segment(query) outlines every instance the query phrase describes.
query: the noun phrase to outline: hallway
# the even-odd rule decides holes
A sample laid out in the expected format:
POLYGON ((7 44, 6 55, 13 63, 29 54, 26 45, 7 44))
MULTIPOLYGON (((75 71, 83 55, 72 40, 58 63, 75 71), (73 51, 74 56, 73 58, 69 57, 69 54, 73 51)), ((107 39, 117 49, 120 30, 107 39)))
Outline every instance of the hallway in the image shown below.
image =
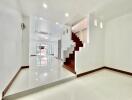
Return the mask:
POLYGON ((132 45, 131 47, 132 39, 132 0, 0 0, 0 100, 132 100, 132 45))
POLYGON ((132 100, 132 85, 131 87, 132 81, 132 77, 127 75, 112 71, 108 70, 100 70, 100 71, 75 79, 69 82, 64 83, 60 85, 55 86, 50 88, 41 90, 35 93, 30 94, 22 97, 19 95, 20 97, 11 96, 6 100, 132 100))

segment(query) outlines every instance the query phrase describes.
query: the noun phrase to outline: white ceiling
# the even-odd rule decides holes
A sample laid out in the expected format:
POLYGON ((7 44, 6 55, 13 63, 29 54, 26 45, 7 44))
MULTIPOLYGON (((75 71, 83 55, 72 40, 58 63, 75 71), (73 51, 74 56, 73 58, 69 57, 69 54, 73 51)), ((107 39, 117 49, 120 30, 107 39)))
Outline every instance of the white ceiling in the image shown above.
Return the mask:
POLYGON ((104 21, 108 21, 115 18, 122 16, 128 13, 132 13, 132 0, 114 0, 97 9, 96 10, 94 13, 95 13, 95 16, 97 16, 104 20, 104 21))
POLYGON ((88 13, 95 9, 96 8, 98 8, 104 5, 110 1, 112 0, 20 0, 20 2, 22 6, 22 10, 25 15, 31 15, 40 16, 45 18, 54 22, 65 23, 72 24, 88 15, 88 13), (43 5, 44 1, 48 6, 48 9, 44 9, 42 5, 43 5), (69 18, 66 18, 64 15, 65 12, 68 12, 70 14, 69 18))
POLYGON ((31 15, 43 17, 46 19, 50 20, 52 22, 58 22, 64 24, 68 23, 69 24, 73 24, 75 23, 89 14, 90 12, 95 13, 95 16, 97 16, 101 18, 106 21, 122 15, 127 13, 132 12, 132 0, 0 0, 0 5, 3 3, 8 6, 19 9, 24 15, 29 16, 31 15), (48 5, 48 9, 44 9, 42 5, 43 5, 44 2, 48 5), (67 12, 70 14, 69 18, 66 18, 64 15, 65 12, 67 12))

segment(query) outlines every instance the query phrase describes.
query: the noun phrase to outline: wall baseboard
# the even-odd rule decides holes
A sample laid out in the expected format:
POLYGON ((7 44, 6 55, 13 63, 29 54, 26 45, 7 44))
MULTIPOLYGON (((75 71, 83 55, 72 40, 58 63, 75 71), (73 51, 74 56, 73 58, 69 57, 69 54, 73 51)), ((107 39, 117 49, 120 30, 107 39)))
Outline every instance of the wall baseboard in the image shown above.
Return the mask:
POLYGON ((21 69, 28 68, 30 67, 28 66, 22 66, 21 69))
MULTIPOLYGON (((83 73, 77 74, 77 78, 90 74, 101 70, 106 69, 110 70, 124 74, 132 76, 132 72, 129 72, 117 69, 105 66, 102 67, 89 71, 83 73)), ((11 86, 15 80, 16 78, 23 69, 28 68, 30 67, 28 66, 21 66, 17 73, 15 75, 6 87, 2 93, 3 98, 4 97, 8 90, 11 86)))
POLYGON ((100 70, 104 69, 104 67, 101 67, 99 68, 85 72, 83 73, 77 74, 77 77, 81 77, 85 75, 93 73, 100 70))
POLYGON ((113 68, 105 66, 102 68, 114 71, 125 74, 132 76, 132 72, 125 71, 113 68))
POLYGON ((76 73, 73 68, 69 67, 71 66, 64 65, 63 67, 68 70, 74 74, 76 74, 76 73))
POLYGON ((21 66, 20 69, 19 69, 11 80, 3 91, 2 93, 2 97, 4 97, 7 92, 15 80, 17 76, 18 76, 22 69, 29 68, 29 66, 21 66))
POLYGON ((132 76, 132 72, 129 72, 118 69, 113 68, 105 66, 98 68, 93 70, 82 73, 77 75, 78 78, 83 76, 86 75, 87 75, 100 70, 105 69, 111 70, 117 72, 128 75, 132 76))

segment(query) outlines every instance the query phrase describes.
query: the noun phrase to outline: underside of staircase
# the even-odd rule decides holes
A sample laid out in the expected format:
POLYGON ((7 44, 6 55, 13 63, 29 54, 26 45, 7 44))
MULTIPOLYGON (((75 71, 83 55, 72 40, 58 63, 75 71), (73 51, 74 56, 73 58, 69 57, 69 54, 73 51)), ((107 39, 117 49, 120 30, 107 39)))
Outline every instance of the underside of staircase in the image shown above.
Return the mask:
POLYGON ((82 42, 79 38, 75 33, 72 33, 72 39, 75 44, 74 51, 70 54, 69 55, 68 59, 67 57, 64 63, 64 67, 73 73, 76 74, 75 67, 75 51, 79 51, 79 47, 83 47, 83 43, 82 42))

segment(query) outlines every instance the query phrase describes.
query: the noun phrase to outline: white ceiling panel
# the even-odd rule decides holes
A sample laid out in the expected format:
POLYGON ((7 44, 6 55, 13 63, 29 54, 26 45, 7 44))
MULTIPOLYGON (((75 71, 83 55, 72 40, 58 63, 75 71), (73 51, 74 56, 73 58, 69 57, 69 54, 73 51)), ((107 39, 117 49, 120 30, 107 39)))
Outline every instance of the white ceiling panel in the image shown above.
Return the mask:
POLYGON ((131 3, 132 5, 132 0, 19 0, 22 7, 22 10, 24 14, 29 16, 32 15, 44 17, 44 18, 54 22, 58 22, 63 24, 67 23, 69 24, 73 24, 77 21, 83 18, 91 12, 93 12, 97 13, 97 15, 102 17, 105 20, 109 20, 107 19, 113 18, 118 15, 122 13, 121 10, 122 9, 124 13, 125 12, 126 12, 132 8, 131 3), (48 5, 48 8, 46 9, 42 6, 44 2, 48 5), (64 16, 65 12, 68 12, 70 16, 67 18, 64 16), (121 3, 121 7, 120 5, 121 3), (123 9, 121 8, 123 7, 123 9))
POLYGON ((71 23, 71 19, 74 23, 74 18, 75 20, 79 20, 82 16, 84 16, 90 11, 97 6, 98 6, 107 1, 109 0, 20 0, 20 2, 22 6, 22 10, 25 15, 33 15, 45 17, 47 19, 60 22, 61 23, 71 23), (42 4, 45 2, 48 6, 48 8, 47 9, 43 8, 42 4), (65 18, 64 13, 67 12, 70 14, 69 18, 65 18))

